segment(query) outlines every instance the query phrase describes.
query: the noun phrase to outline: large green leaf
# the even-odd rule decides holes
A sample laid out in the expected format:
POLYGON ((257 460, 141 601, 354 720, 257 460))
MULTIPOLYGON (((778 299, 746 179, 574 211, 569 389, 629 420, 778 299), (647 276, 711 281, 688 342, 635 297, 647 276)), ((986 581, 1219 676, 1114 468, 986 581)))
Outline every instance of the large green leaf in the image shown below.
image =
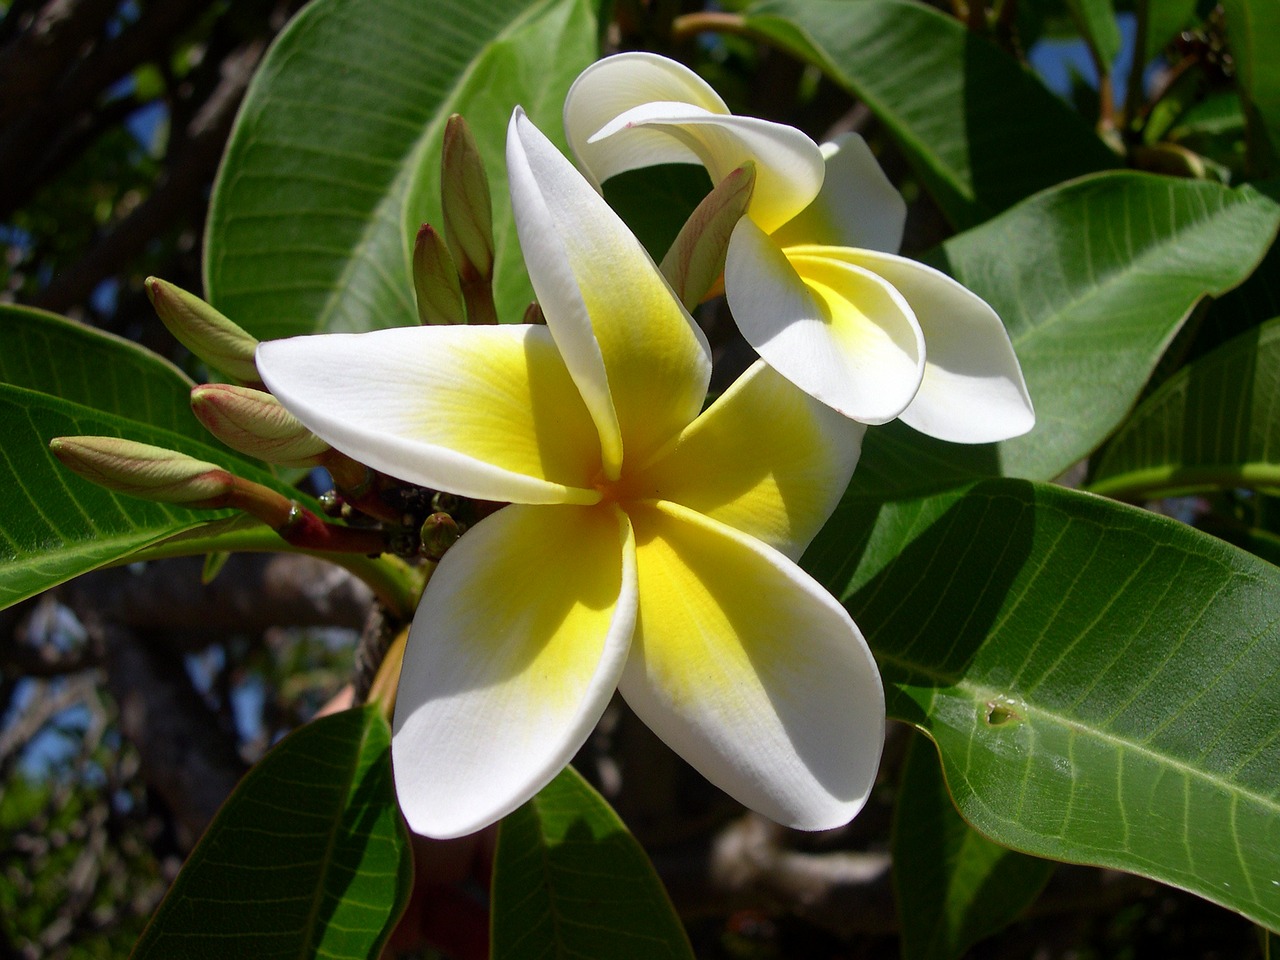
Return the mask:
POLYGON ((1099 457, 1090 486, 1096 492, 1132 498, 1149 497, 1203 489, 1258 486, 1280 489, 1280 422, 1275 407, 1280 398, 1280 321, 1279 317, 1236 338, 1174 375, 1140 405, 1099 457))
POLYGON ((894 882, 904 960, 948 960, 961 956, 970 945, 1000 930, 1017 918, 1035 899, 1053 871, 1054 862, 1028 856, 995 844, 971 828, 957 813, 948 794, 936 754, 927 740, 916 736, 907 751, 895 810, 892 839, 894 882))
POLYGON ((874 111, 885 124, 949 219, 959 228, 976 224, 1035 192, 1074 176, 1117 166, 1118 158, 1098 139, 1083 120, 1004 51, 967 31, 961 23, 913 0, 766 0, 748 8, 747 27, 817 65, 874 111))
POLYGON ((986 473, 1049 480, 1097 447, 1127 414, 1172 338, 1201 297, 1226 291, 1244 280, 1263 256, 1280 222, 1280 206, 1253 190, 1118 171, 1086 178, 1037 195, 989 222, 947 241, 930 260, 987 300, 1005 320, 1036 407, 1037 424, 1029 435, 989 447, 963 447, 932 440, 901 426, 870 431, 853 485, 860 494, 894 498, 940 488, 967 476, 986 473))
POLYGON ((1095 54, 1105 70, 1109 72, 1121 48, 1121 37, 1111 0, 1066 0, 1067 6, 1086 41, 1095 54))
POLYGON ((890 715, 918 726, 936 741, 956 806, 970 823, 1003 845, 1048 858, 1121 868, 1191 890, 1272 928, 1280 928, 1280 620, 1280 569, 1166 518, 1085 493, 1003 478, 917 500, 880 504, 849 495, 806 555, 804 565, 845 602, 871 642, 884 677, 890 715))
POLYGON ((417 323, 411 274, 411 243, 421 221, 442 226, 438 196, 439 160, 444 125, 451 112, 467 116, 485 160, 493 191, 499 316, 518 321, 533 294, 523 270, 506 191, 504 152, 506 125, 518 103, 551 138, 561 140, 561 104, 569 83, 596 55, 596 23, 587 0, 432 0, 316 0, 279 37, 251 85, 228 146, 212 202, 206 258, 206 288, 220 309, 262 339, 319 331, 354 331, 417 323))
POLYGON ((1228 38, 1235 64, 1236 77, 1248 125, 1248 153, 1254 176, 1272 176, 1280 174, 1280 61, 1275 54, 1280 41, 1280 5, 1274 0, 1224 0, 1228 38))
POLYGON ((0 312, 8 337, 6 350, 0 353, 0 431, 4 439, 0 467, 0 483, 7 492, 0 507, 0 607, 7 606, 79 574, 130 555, 139 548, 202 524, 227 512, 195 511, 114 494, 71 473, 53 458, 47 446, 52 437, 72 435, 120 436, 177 450, 227 467, 242 476, 287 491, 269 472, 227 451, 207 434, 189 410, 190 381, 169 362, 135 344, 43 312, 6 306, 0 312))
POLYGON ((493 960, 557 957, 596 957, 623 960, 693 959, 693 953, 681 924, 644 851, 608 805, 572 768, 566 768, 552 783, 502 822, 494 866, 492 916, 493 960))
POLYGON ((321 957, 359 960, 377 956, 406 902, 413 882, 408 834, 396 804, 391 778, 389 729, 377 705, 353 709, 312 721, 283 740, 245 776, 199 842, 135 948, 133 958, 321 957))

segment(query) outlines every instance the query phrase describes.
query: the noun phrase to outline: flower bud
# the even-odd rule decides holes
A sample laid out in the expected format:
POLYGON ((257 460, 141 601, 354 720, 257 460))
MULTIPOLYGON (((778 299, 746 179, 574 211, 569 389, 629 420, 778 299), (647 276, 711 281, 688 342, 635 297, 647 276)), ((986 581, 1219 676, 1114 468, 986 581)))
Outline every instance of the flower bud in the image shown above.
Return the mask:
POLYGON ((438 512, 428 516, 421 527, 420 536, 420 554, 427 559, 438 562, 452 545, 457 541, 461 534, 458 524, 448 513, 438 512))
POLYGON ((444 133, 441 166, 441 197, 443 210, 445 238, 464 282, 479 279, 489 282, 493 276, 494 248, 490 191, 481 155, 469 127, 461 116, 455 114, 448 119, 444 133))
POLYGON ((255 383, 260 380, 254 361, 257 340, 201 299, 167 282, 150 276, 144 285, 153 307, 170 332, 196 356, 213 368, 241 382, 255 383))
POLYGON ((466 308, 456 266, 448 247, 437 231, 429 225, 423 223, 416 236, 413 254, 413 276, 420 322, 424 324, 463 324, 467 322, 466 308))
POLYGON ((712 288, 723 272, 730 238, 735 227, 747 209, 754 188, 755 176, 754 163, 748 162, 726 176, 693 211, 661 263, 660 269, 686 308, 692 310, 712 288))
POLYGON ((191 395, 192 408, 198 419, 214 436, 233 449, 270 463, 291 467, 305 467, 315 465, 319 456, 331 448, 326 442, 317 437, 289 412, 270 394, 249 388, 226 384, 208 384, 193 388, 191 395))
POLYGON ((234 487, 234 477, 224 468, 169 449, 112 437, 81 436, 56 438, 50 441, 50 450, 65 466, 87 479, 107 489, 154 501, 200 506, 220 505, 234 487))

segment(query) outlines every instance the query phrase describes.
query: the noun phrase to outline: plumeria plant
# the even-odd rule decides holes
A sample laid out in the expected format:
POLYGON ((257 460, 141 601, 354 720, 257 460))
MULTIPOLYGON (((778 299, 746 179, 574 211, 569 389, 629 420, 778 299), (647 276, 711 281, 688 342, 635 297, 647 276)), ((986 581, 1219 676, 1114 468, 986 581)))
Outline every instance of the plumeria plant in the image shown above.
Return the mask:
MULTIPOLYGON (((1136 5, 1132 76, 1117 108, 1109 68, 1122 41, 1110 2, 1067 3, 1100 75, 1088 120, 1018 62, 1043 5, 970 2, 947 12, 913 0, 774 0, 671 17, 626 3, 611 26, 582 0, 313 0, 267 54, 239 114, 210 203, 203 299, 154 277, 145 282, 154 309, 210 379, 201 385, 145 348, 28 308, 3 307, 16 352, 0 360, 7 474, 0 598, 12 605, 98 567, 190 556, 281 550, 325 557, 368 583, 377 601, 359 652, 373 675, 273 747, 225 802, 137 943, 135 957, 375 956, 432 948, 454 957, 689 958, 694 948, 655 867, 609 803, 645 819, 644 791, 679 757, 698 802, 675 802, 680 823, 744 824, 861 866, 854 899, 891 869, 900 953, 908 960, 957 957, 1031 908, 1060 862, 1106 868, 1194 893, 1244 924, 1264 957, 1280 924, 1280 571, 1276 521, 1280 321, 1276 242, 1280 79, 1263 52, 1280 27, 1268 0, 1136 5), (1187 64, 1143 86, 1166 42, 1183 29, 1226 33, 1235 73, 1189 88, 1187 64), (755 110, 740 81, 771 58, 796 65, 787 109, 755 110), (619 755, 610 730, 634 717, 670 750, 656 769, 619 755)), ((702 853, 710 875, 735 835, 724 833, 702 853)), ((817 893, 777 904, 766 910, 817 910, 817 893)), ((723 939, 706 956, 761 956, 723 939)))

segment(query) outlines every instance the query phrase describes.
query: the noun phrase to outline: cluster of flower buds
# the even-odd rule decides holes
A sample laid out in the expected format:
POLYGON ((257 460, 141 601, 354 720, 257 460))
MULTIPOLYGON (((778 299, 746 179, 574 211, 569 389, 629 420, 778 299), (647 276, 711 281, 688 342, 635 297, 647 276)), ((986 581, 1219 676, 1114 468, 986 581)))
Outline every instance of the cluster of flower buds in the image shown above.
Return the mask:
MULTIPOLYGON (((330 523, 275 490, 237 476, 222 467, 175 451, 112 437, 65 437, 52 440, 51 451, 69 468, 101 486, 142 498, 200 508, 234 508, 266 522, 289 543, 308 549, 390 553, 438 562, 468 526, 499 505, 468 501, 410 485, 378 473, 340 453, 308 429, 265 390, 254 361, 258 340, 200 298, 158 278, 148 278, 144 287, 156 311, 171 333, 201 361, 231 382, 203 384, 192 389, 191 404, 197 419, 220 441, 237 452, 285 469, 324 467, 335 486, 319 498, 325 515, 344 523, 330 523)), ((455 115, 446 123, 441 163, 442 233, 424 223, 416 236, 412 263, 419 318, 423 324, 496 324, 493 288, 495 262, 491 199, 485 167, 466 121, 455 115)), ((678 296, 690 308, 719 290, 730 232, 748 206, 754 185, 754 167, 749 163, 722 180, 691 215, 660 268, 678 296)), ((545 323, 538 303, 532 303, 522 319, 527 323, 545 323)))

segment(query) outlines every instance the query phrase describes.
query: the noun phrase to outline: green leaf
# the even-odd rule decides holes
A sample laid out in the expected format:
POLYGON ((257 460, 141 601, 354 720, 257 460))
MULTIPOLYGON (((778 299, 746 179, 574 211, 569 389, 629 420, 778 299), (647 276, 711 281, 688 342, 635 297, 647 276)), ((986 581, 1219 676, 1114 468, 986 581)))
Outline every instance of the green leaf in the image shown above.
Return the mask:
POLYGON ((298 957, 376 958, 406 904, 413 880, 409 838, 395 801, 390 766, 390 731, 377 705, 352 709, 312 721, 283 740, 247 774, 227 800, 190 857, 135 948, 132 960, 155 958, 298 957))
POLYGON ((506 191, 504 136, 513 108, 520 103, 549 137, 561 141, 561 104, 570 82, 596 55, 596 22, 587 0, 499 0, 478 4, 465 0, 318 0, 306 7, 276 41, 252 83, 229 143, 212 201, 206 259, 206 286, 217 307, 260 339, 323 331, 355 331, 418 323, 410 270, 413 238, 421 222, 443 226, 438 193, 440 152, 445 121, 454 111, 466 116, 484 158, 493 194, 497 261, 496 298, 500 319, 518 322, 533 295, 523 268, 506 191))
POLYGON ((1263 256, 1280 222, 1280 206, 1253 190, 1120 171, 1086 178, 1037 195, 989 222, 948 240, 928 261, 950 273, 993 305, 1007 326, 1036 408, 1036 426, 1028 435, 992 446, 969 447, 938 442, 897 424, 869 431, 853 486, 858 495, 895 498, 938 489, 975 475, 997 474, 1050 480, 1096 448, 1127 414, 1169 343, 1200 298, 1224 292, 1244 280, 1263 256))
POLYGON ((1236 76, 1248 127, 1248 155, 1252 174, 1257 177, 1280 175, 1280 62, 1274 54, 1280 39, 1280 5, 1273 0, 1224 0, 1223 5, 1226 15, 1228 41, 1235 62, 1236 76))
POLYGON ((87 435, 119 436, 174 449, 227 467, 240 475, 297 497, 267 471, 219 446, 202 428, 188 407, 191 382, 173 365, 136 344, 50 314, 18 307, 0 307, 0 318, 8 335, 6 350, 0 352, 0 430, 4 438, 0 483, 7 492, 0 507, 0 609, 73 577, 128 556, 142 547, 226 515, 228 511, 192 510, 111 493, 64 469, 48 450, 49 440, 58 436, 87 435))
POLYGON ((1009 925, 1034 901, 1053 871, 1054 862, 1019 854, 990 841, 971 828, 956 811, 946 789, 937 755, 925 738, 915 737, 907 751, 894 818, 892 841, 893 876, 904 960, 948 960, 961 956, 969 946, 1009 925))
POLYGON ((1196 14, 1197 0, 1141 0, 1147 11, 1147 31, 1144 55, 1144 63, 1158 55, 1171 40, 1181 31, 1196 22, 1196 14))
POLYGON ((1280 420, 1275 415, 1275 405, 1280 396, 1280 317, 1238 337, 1175 374, 1142 403, 1100 455, 1089 488, 1099 493, 1131 499, 1151 498, 1208 489, 1247 487, 1280 489, 1280 420))
POLYGON ((502 822, 495 860, 492 894, 492 957, 496 960, 554 957, 607 957, 613 960, 658 960, 662 958, 694 958, 687 936, 644 851, 609 806, 572 768, 566 768, 552 783, 502 822))
POLYGON ((1067 5, 1084 38, 1105 70, 1109 72, 1120 51, 1122 42, 1111 0, 1066 0, 1067 5))
POLYGON ((965 820, 1002 845, 1047 858, 1120 868, 1190 890, 1274 929, 1280 928, 1280 654, 1280 570, 1196 530, 1113 501, 1048 485, 1001 479, 917 500, 880 504, 849 495, 804 558, 804 566, 843 600, 873 646, 885 681, 889 714, 922 729, 938 744, 950 792, 965 820))
POLYGON ((912 0, 766 0, 748 9, 747 27, 818 66, 870 108, 887 127, 942 210, 958 229, 974 225, 1037 191, 1074 176, 1118 166, 1119 160, 1074 112, 1000 48, 968 32, 959 22, 912 0))

